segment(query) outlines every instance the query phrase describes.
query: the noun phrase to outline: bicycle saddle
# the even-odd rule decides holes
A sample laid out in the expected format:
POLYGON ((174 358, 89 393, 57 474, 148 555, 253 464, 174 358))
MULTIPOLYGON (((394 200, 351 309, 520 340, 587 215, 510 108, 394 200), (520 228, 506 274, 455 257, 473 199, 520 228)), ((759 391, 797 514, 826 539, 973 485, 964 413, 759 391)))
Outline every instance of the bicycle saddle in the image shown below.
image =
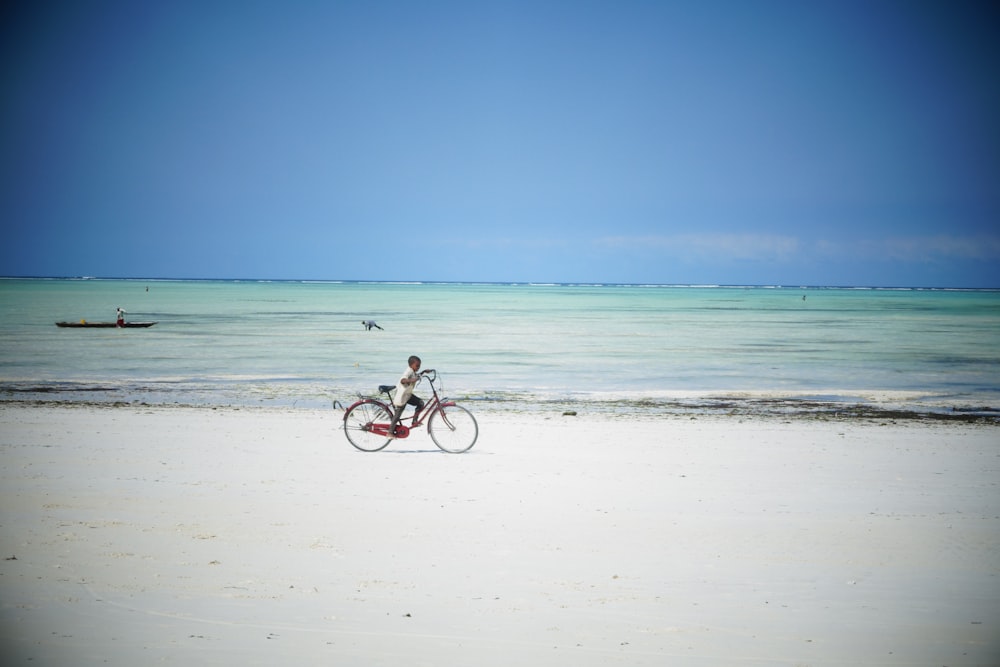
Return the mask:
POLYGON ((389 393, 393 390, 395 389, 395 385, 379 385, 378 389, 380 393, 389 393))

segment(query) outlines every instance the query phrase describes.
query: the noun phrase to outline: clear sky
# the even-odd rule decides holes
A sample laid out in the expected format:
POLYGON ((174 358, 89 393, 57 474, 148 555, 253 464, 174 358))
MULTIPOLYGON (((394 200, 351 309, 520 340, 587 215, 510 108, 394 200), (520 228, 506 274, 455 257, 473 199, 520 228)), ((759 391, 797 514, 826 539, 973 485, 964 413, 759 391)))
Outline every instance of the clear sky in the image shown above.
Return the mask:
POLYGON ((899 0, 565 1, 254 1, 14 0, 0 9, 0 275, 138 277, 1000 287, 1000 22, 993 2, 899 0))

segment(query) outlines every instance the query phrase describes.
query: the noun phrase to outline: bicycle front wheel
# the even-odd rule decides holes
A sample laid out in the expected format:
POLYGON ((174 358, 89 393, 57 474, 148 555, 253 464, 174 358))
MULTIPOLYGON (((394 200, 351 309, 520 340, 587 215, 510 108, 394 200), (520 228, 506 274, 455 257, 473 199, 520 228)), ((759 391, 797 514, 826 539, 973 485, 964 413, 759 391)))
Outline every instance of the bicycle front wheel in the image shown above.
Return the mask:
POLYGON ((472 448, 478 438, 478 425, 473 415, 466 409, 460 406, 452 404, 447 406, 440 406, 431 416, 428 423, 428 431, 436 445, 443 451, 451 453, 462 453, 472 448))
POLYGON ((388 427, 392 419, 392 415, 386 406, 374 400, 368 400, 357 403, 349 408, 344 417, 344 433, 353 446, 360 450, 368 452, 378 451, 387 446, 391 439, 385 435, 384 430, 381 435, 373 430, 375 423, 388 427))

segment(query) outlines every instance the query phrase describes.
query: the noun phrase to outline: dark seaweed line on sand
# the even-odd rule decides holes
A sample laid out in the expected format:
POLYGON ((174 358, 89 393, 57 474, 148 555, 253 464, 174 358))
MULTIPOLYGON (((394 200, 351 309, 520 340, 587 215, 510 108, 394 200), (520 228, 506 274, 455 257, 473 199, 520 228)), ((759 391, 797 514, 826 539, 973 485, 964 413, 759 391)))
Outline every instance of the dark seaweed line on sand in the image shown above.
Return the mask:
MULTIPOLYGON (((688 400, 618 399, 587 401, 550 399, 525 401, 497 400, 479 396, 455 396, 454 400, 476 411, 493 413, 574 416, 584 415, 614 417, 658 418, 711 416, 718 417, 802 419, 827 421, 916 422, 958 423, 1000 425, 1000 410, 988 407, 960 407, 929 409, 906 409, 882 407, 873 405, 786 399, 710 399, 688 400)), ((104 400, 87 398, 69 399, 64 397, 18 396, 9 393, 0 397, 0 405, 31 407, 128 408, 258 409, 260 405, 165 402, 111 398, 104 400)), ((334 403, 334 410, 342 410, 343 404, 338 401, 334 403)), ((268 409, 279 408, 294 409, 294 406, 272 406, 268 409)))

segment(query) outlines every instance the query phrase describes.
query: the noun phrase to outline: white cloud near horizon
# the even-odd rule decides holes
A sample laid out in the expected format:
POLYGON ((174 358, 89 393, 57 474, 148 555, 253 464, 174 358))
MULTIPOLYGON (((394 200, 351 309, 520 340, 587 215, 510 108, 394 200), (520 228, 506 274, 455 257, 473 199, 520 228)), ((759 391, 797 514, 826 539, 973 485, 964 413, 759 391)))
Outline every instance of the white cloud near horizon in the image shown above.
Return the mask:
POLYGON ((745 233, 741 234, 710 233, 703 234, 653 235, 604 237, 595 240, 595 245, 606 248, 627 248, 631 247, 657 250, 673 255, 694 259, 711 258, 715 260, 760 261, 783 261, 800 252, 802 243, 798 238, 782 235, 745 233))
POLYGON ((932 263, 947 260, 1000 261, 1000 236, 967 236, 933 235, 934 236, 889 237, 881 239, 860 239, 850 242, 821 240, 816 242, 816 247, 824 256, 833 257, 847 254, 868 258, 911 263, 932 263))
MULTIPOLYGON (((995 272, 1000 263, 1000 234, 947 234, 879 235, 877 228, 869 234, 829 231, 814 238, 807 236, 812 228, 797 233, 714 232, 650 233, 595 235, 581 232, 554 236, 551 229, 523 230, 521 234, 472 237, 450 236, 430 239, 426 252, 445 252, 451 268, 466 279, 496 281, 589 282, 680 284, 766 284, 857 285, 998 288, 995 272)), ((449 279, 447 275, 435 273, 433 279, 449 279)))
POLYGON ((925 263, 948 260, 1000 261, 1000 236, 962 236, 940 235, 903 237, 899 236, 879 239, 864 238, 850 241, 819 239, 814 241, 786 235, 745 233, 741 234, 710 233, 704 234, 650 235, 601 237, 593 242, 597 246, 611 249, 628 248, 655 249, 670 255, 695 259, 710 258, 716 261, 786 261, 803 254, 818 255, 831 259, 842 257, 856 258, 861 257, 913 263, 925 263))

